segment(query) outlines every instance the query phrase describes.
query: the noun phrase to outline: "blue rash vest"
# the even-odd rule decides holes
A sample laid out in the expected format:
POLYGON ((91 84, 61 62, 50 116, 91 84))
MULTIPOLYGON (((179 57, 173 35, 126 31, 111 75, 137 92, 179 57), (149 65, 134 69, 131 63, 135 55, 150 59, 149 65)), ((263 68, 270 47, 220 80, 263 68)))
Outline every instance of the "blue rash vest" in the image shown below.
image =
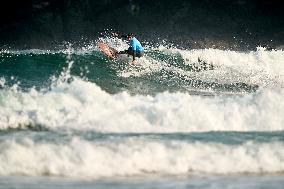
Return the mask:
POLYGON ((144 49, 139 41, 134 37, 133 37, 130 42, 130 45, 133 51, 137 53, 143 52, 144 50, 144 49))

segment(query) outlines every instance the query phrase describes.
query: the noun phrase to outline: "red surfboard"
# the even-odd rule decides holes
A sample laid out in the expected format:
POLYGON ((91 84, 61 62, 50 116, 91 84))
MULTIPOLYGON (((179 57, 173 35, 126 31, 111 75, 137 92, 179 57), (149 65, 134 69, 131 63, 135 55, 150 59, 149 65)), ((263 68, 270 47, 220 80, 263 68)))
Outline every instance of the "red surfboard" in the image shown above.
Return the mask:
POLYGON ((110 47, 106 44, 102 42, 99 42, 98 45, 98 47, 101 51, 102 52, 107 56, 111 58, 115 58, 115 56, 117 52, 117 50, 114 50, 116 49, 110 47))

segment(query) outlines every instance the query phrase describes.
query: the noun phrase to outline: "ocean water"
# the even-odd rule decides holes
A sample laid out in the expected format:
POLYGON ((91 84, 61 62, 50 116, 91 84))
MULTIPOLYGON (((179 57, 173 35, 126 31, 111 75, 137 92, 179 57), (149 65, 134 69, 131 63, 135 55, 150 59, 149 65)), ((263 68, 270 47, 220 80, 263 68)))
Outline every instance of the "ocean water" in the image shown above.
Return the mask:
MULTIPOLYGON (((280 50, 267 50, 260 47, 253 51, 239 52, 214 49, 200 49, 184 50, 172 46, 146 47, 145 57, 139 59, 138 65, 129 65, 130 57, 122 57, 116 60, 107 59, 96 47, 96 41, 77 49, 71 45, 53 50, 30 49, 26 50, 1 50, 0 58, 0 188, 212 188, 284 188, 284 52, 280 50)), ((127 48, 127 44, 121 40, 109 38, 99 39, 120 50, 127 48)))

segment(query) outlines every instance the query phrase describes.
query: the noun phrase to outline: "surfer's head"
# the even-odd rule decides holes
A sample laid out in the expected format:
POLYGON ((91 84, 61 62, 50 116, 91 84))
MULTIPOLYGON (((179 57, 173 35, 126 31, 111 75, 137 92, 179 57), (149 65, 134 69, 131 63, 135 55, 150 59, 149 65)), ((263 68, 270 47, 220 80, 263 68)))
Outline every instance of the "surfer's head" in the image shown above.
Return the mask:
POLYGON ((130 40, 132 39, 133 35, 133 33, 128 33, 127 35, 127 39, 130 40))

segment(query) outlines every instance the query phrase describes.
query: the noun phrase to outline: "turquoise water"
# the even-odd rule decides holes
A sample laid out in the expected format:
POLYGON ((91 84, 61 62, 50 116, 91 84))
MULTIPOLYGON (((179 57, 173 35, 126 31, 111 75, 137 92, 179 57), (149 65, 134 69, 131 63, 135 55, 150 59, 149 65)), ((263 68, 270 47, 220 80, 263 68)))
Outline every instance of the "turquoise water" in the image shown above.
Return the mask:
MULTIPOLYGON (((66 48, 59 50, 4 50, 0 54, 0 188, 38 188, 38 182, 42 183, 42 188, 111 188, 115 187, 122 188, 241 188, 250 186, 250 188, 281 188, 283 184, 284 158, 284 116, 283 90, 284 82, 283 71, 284 55, 283 51, 268 51, 262 48, 248 52, 225 51, 216 49, 182 50, 177 48, 160 46, 159 48, 146 47, 145 57, 139 59, 139 64, 134 66, 129 64, 130 58, 122 57, 116 60, 107 59, 96 47, 95 43, 83 48, 66 48)), ((117 49, 123 49, 126 43, 115 39, 102 39, 117 49)))
POLYGON ((202 60, 198 59, 192 64, 186 64, 180 54, 174 52, 170 54, 161 52, 156 50, 150 50, 146 55, 154 66, 159 67, 158 70, 150 67, 132 67, 122 60, 112 61, 108 59, 100 53, 96 51, 90 51, 83 54, 74 52, 70 52, 68 60, 66 53, 60 52, 51 52, 45 51, 37 53, 32 51, 24 52, 1 53, 1 66, 2 74, 6 80, 6 85, 12 86, 16 81, 20 82, 19 87, 26 89, 34 87, 40 89, 50 86, 50 77, 54 76, 58 77, 61 72, 67 67, 69 61, 74 61, 75 63, 70 71, 73 76, 77 76, 89 81, 95 83, 103 89, 110 93, 116 93, 124 91, 134 94, 154 95, 160 92, 168 91, 173 92, 177 91, 204 90, 210 89, 214 91, 239 92, 250 92, 254 91, 259 87, 256 85, 250 85, 242 82, 228 83, 223 84, 212 81, 203 81, 199 79, 190 78, 186 73, 192 72, 197 73, 207 70, 214 70, 212 63, 208 63, 202 60), (126 70, 130 72, 133 71, 137 73, 145 71, 146 68, 150 72, 144 75, 124 77, 116 73, 122 72, 126 70))

